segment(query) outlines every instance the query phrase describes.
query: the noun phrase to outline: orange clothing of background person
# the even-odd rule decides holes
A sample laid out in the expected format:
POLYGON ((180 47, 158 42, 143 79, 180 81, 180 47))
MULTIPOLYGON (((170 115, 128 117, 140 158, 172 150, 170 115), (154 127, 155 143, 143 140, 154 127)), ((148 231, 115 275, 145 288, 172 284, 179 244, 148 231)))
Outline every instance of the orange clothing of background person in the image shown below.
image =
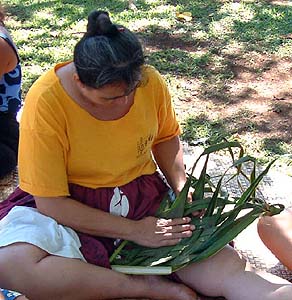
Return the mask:
POLYGON ((93 117, 76 103, 64 90, 55 72, 64 63, 58 65, 39 78, 27 95, 24 107, 24 113, 21 122, 19 166, 20 188, 30 194, 44 196, 62 196, 69 195, 68 182, 91 188, 110 187, 123 185, 142 175, 155 173, 156 167, 149 150, 153 145, 172 138, 181 132, 172 106, 170 95, 162 78, 154 68, 149 66, 144 67, 142 77, 143 83, 136 89, 134 103, 127 114, 120 119, 111 121, 101 121, 93 117))

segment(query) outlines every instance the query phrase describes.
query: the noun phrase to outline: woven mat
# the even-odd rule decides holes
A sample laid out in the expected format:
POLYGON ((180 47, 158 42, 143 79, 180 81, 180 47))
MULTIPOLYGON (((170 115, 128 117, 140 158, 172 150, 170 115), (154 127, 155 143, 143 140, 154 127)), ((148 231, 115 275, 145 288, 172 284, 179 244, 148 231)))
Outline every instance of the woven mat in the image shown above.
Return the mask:
POLYGON ((12 173, 8 175, 0 181, 0 202, 6 199, 14 190, 18 185, 18 174, 17 169, 12 172, 12 173))
MULTIPOLYGON (((235 247, 239 253, 245 257, 249 261, 251 265, 260 270, 264 270, 271 273, 286 279, 292 282, 292 271, 290 271, 280 263, 276 257, 269 251, 261 241, 257 233, 256 226, 257 221, 255 221, 235 239, 235 247)), ((292 207, 292 178, 279 172, 271 170, 264 178, 260 184, 258 193, 269 203, 281 203, 285 205, 285 207, 292 207)), ((219 175, 223 173, 231 162, 229 158, 224 156, 212 155, 208 165, 208 173, 211 175, 219 175)), ((17 170, 16 170, 0 181, 0 201, 4 200, 18 185, 18 181, 17 170)), ((194 162, 203 149, 199 148, 190 148, 189 146, 184 148, 186 168, 188 169, 193 166, 194 162)), ((231 196, 238 196, 239 191, 237 186, 231 181, 227 186, 227 190, 231 196)), ((195 171, 195 176, 199 175, 202 164, 199 164, 195 171)), ((244 178, 240 179, 242 186, 245 186, 247 183, 244 178)), ((224 299, 222 298, 214 298, 202 297, 201 300, 214 299, 224 299)), ((247 166, 247 173, 249 170, 249 166, 247 166)))

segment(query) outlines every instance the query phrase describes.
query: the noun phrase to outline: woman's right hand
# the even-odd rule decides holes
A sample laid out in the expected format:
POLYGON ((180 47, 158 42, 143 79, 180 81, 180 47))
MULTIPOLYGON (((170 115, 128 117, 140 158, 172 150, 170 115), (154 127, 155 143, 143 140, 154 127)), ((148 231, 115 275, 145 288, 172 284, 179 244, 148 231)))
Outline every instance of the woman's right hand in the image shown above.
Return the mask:
POLYGON ((190 237, 195 227, 194 225, 190 224, 191 218, 187 217, 172 219, 166 219, 151 217, 147 217, 137 222, 134 235, 131 240, 136 243, 143 246, 154 248, 164 246, 168 246, 175 245, 180 242, 182 238, 190 237))

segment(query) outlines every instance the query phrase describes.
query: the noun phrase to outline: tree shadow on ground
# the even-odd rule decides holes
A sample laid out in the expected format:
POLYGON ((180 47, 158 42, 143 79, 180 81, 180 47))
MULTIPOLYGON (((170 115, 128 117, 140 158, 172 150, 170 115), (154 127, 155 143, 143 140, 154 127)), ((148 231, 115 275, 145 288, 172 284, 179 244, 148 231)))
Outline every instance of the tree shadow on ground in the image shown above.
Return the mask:
MULTIPOLYGON (((274 140, 280 139, 284 142, 291 143, 291 135, 288 129, 292 124, 292 94, 288 83, 291 72, 292 61, 290 57, 281 52, 286 47, 291 49, 292 15, 292 6, 276 4, 269 1, 261 1, 234 3, 233 10, 227 7, 226 1, 166 1, 170 4, 176 5, 181 12, 186 11, 191 12, 193 17, 192 22, 175 22, 169 29, 162 26, 151 26, 140 31, 145 41, 149 62, 155 66, 165 74, 180 78, 196 81, 196 97, 202 101, 211 101, 216 108, 221 110, 221 118, 226 124, 226 130, 242 134, 251 133, 259 136, 265 135, 274 140), (241 106, 244 102, 248 108, 248 101, 255 107, 260 102, 270 105, 266 112, 261 112, 255 108, 250 107, 249 117, 243 118, 241 106), (234 116, 224 115, 224 108, 234 106, 234 116), (222 26, 223 31, 216 34, 215 28, 222 26), (243 5, 241 10, 236 11, 236 5, 243 5)), ((189 102, 189 97, 186 93, 185 100, 189 102)), ((209 121, 211 125, 214 120, 210 117, 209 121)))
MULTIPOLYGON (((78 0, 58 0, 48 1, 44 0, 36 2, 32 2, 28 0, 24 0, 15 4, 11 4, 7 3, 5 6, 9 14, 13 15, 19 20, 23 22, 26 21, 31 20, 36 13, 45 10, 50 11, 55 16, 61 18, 65 18, 69 22, 75 22, 78 20, 86 18, 90 11, 95 9, 108 11, 113 14, 117 14, 122 12, 128 9, 128 0, 115 0, 117 1, 102 0, 98 1, 94 0, 87 0, 86 2, 78 0)), ((139 0, 139 5, 145 9, 149 8, 145 1, 139 0)))
POLYGON ((182 139, 192 146, 200 144, 213 144, 222 140, 222 138, 231 139, 234 134, 241 134, 254 132, 255 133, 264 133, 267 137, 263 138, 260 146, 260 150, 265 152, 268 156, 275 156, 287 154, 292 154, 284 144, 290 142, 292 138, 292 133, 287 131, 287 124, 279 124, 279 128, 270 128, 269 123, 265 121, 260 121, 252 119, 253 112, 249 111, 241 111, 236 115, 216 120, 214 120, 204 113, 196 116, 189 116, 182 124, 182 139), (282 137, 279 133, 277 136, 273 136, 273 131, 283 132, 282 137))
POLYGON ((292 31, 292 7, 273 4, 267 4, 267 1, 258 1, 254 3, 245 3, 246 12, 227 11, 223 1, 167 1, 174 5, 178 5, 180 11, 188 11, 192 13, 193 19, 191 23, 177 23, 168 29, 158 26, 144 29, 140 32, 144 38, 147 47, 150 51, 149 59, 152 64, 160 66, 161 61, 165 63, 161 71, 178 76, 191 76, 204 80, 201 89, 201 95, 215 101, 240 101, 241 95, 236 99, 226 84, 231 80, 237 79, 238 73, 247 72, 258 77, 274 64, 278 62, 269 56, 278 53, 281 48, 289 39, 289 35, 292 31), (174 64, 185 55, 188 71, 186 74, 184 68, 174 68, 174 64), (214 31, 214 26, 226 26, 226 22, 230 23, 227 32, 216 35, 214 31), (168 69, 165 60, 159 60, 160 55, 172 48, 172 54, 169 60, 168 69), (196 63, 196 54, 189 58, 190 53, 199 53, 204 53, 204 66, 196 63), (254 53, 261 56, 262 65, 250 66, 251 60, 257 60, 254 53), (239 47, 233 51, 227 51, 235 42, 239 47), (201 71, 203 67, 205 72, 201 71))

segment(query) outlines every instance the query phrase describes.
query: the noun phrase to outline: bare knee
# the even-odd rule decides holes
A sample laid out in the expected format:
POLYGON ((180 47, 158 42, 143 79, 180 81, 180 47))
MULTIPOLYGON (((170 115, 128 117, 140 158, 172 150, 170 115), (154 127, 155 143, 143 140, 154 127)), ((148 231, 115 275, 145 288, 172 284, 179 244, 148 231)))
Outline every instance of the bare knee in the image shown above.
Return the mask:
POLYGON ((258 222, 258 227, 263 229, 272 231, 273 230, 284 230, 282 229, 288 230, 292 230, 292 209, 288 209, 286 210, 285 210, 281 213, 277 215, 271 216, 265 216, 260 218, 258 222))
POLYGON ((177 274, 182 281, 189 286, 201 293, 211 296, 215 296, 222 295, 225 291, 229 285, 230 280, 237 276, 238 273, 243 273, 246 267, 246 260, 239 255, 231 246, 226 246, 216 254, 202 261, 188 266, 178 271, 177 274))
POLYGON ((226 274, 224 274, 228 277, 233 276, 235 273, 240 272, 244 272, 246 268, 247 263, 246 259, 239 254, 235 249, 229 246, 226 246, 222 251, 221 256, 222 254, 222 259, 224 262, 224 269, 226 270, 226 274))
POLYGON ((24 280, 26 275, 30 274, 30 270, 32 270, 34 265, 49 254, 35 246, 25 243, 16 243, 4 247, 0 247, 0 263, 1 269, 0 276, 0 280, 4 287, 10 289, 15 289, 15 283, 24 280))
POLYGON ((277 222, 274 218, 269 216, 265 216, 260 218, 257 224, 257 230, 259 235, 263 242, 264 242, 272 237, 271 236, 272 234, 273 236, 278 229, 276 228, 278 227, 277 222))
POLYGON ((233 276, 236 272, 240 272, 245 270, 247 263, 247 262, 244 257, 243 257, 232 247, 228 245, 215 255, 211 257, 206 260, 207 268, 211 270, 213 273, 215 268, 216 272, 216 277, 221 279, 224 280, 233 276))
MULTIPOLYGON (((0 281, 3 285, 4 277, 5 275, 5 277, 10 273, 6 273, 13 267, 13 258, 9 250, 10 248, 10 246, 5 246, 7 247, 0 247, 0 266, 1 270, 0 275, 0 281)), ((2 296, 0 292, 0 300, 2 300, 1 296, 2 296)), ((1 287, 3 287, 2 285, 1 287)))
POLYGON ((291 254, 292 248, 292 215, 291 211, 287 211, 282 213, 279 215, 271 217, 262 217, 258 222, 258 233, 260 237, 263 242, 280 261, 290 269, 292 269, 292 258, 291 254))
POLYGON ((289 239, 289 235, 291 235, 291 240, 292 238, 292 214, 289 212, 284 212, 279 215, 273 216, 265 216, 259 219, 257 226, 258 233, 263 242, 270 248, 269 244, 280 243, 285 240, 289 239))
POLYGON ((31 264, 36 263, 48 255, 48 253, 38 247, 31 244, 18 242, 20 243, 15 243, 4 247, 0 247, 0 262, 3 263, 8 262, 8 263, 12 260, 13 264, 17 266, 18 263, 25 264, 26 262, 31 264))

